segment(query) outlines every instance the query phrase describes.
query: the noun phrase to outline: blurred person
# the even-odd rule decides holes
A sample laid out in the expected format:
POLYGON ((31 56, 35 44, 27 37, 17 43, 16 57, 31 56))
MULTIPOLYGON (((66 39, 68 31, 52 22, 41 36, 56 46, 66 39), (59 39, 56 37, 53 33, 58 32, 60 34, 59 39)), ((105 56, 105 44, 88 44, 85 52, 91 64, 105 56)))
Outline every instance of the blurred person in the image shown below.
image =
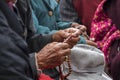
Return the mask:
POLYGON ((61 17, 63 21, 67 21, 78 22, 78 23, 86 26, 87 27, 87 31, 88 35, 90 35, 91 27, 91 23, 96 9, 98 5, 102 0, 61 0, 60 3, 60 11, 61 17))
POLYGON ((119 69, 118 67, 120 66, 119 63, 119 50, 120 44, 119 46, 120 42, 120 29, 119 18, 120 14, 119 9, 120 2, 119 0, 113 1, 115 0, 103 0, 97 9, 93 19, 91 33, 91 39, 96 42, 97 42, 98 47, 103 51, 106 58, 106 69, 109 75, 113 77, 113 80, 118 80, 120 79, 119 76, 120 74, 119 69))
POLYGON ((56 32, 58 30, 68 28, 72 26, 72 27, 79 26, 79 24, 77 23, 69 22, 63 21, 65 22, 61 21, 59 10, 59 6, 57 2, 55 1, 57 0, 30 0, 33 12, 33 14, 32 14, 35 27, 37 31, 36 33, 47 34, 52 34, 56 32))
MULTIPOLYGON (((31 13, 29 4, 29 0, 0 0, 0 27, 1 25, 0 34, 0 47, 1 45, 0 52, 0 59, 1 63, 0 68, 0 79, 3 80, 14 80, 12 79, 19 80, 38 80, 37 68, 38 69, 42 69, 51 68, 59 65, 65 60, 65 56, 70 54, 70 48, 75 44, 76 44, 79 39, 80 38, 76 35, 73 35, 72 39, 70 40, 66 43, 59 43, 60 40, 61 42, 69 36, 70 34, 76 32, 74 31, 78 31, 77 29, 68 29, 59 31, 52 35, 47 35, 35 34, 35 30, 33 26, 32 25, 31 13), (49 43, 53 41, 57 41, 58 42, 49 43), (37 54, 34 53, 36 52, 37 54), (17 9, 18 7, 18 11, 17 9), (29 56, 30 54, 30 58, 29 56)), ((78 32, 78 36, 80 33, 78 32)))
POLYGON ((61 19, 59 11, 59 6, 57 2, 55 1, 57 0, 31 0, 31 4, 33 11, 33 18, 35 26, 37 31, 36 33, 47 34, 52 34, 56 32, 57 30, 64 29, 68 27, 71 27, 78 28, 82 31, 84 35, 80 34, 80 42, 79 40, 78 44, 89 44, 93 46, 95 46, 97 45, 93 42, 85 38, 85 36, 83 36, 88 34, 86 32, 87 28, 83 25, 79 25, 78 23, 65 21, 66 22, 61 21, 61 19), (85 34, 84 33, 85 31, 85 34))

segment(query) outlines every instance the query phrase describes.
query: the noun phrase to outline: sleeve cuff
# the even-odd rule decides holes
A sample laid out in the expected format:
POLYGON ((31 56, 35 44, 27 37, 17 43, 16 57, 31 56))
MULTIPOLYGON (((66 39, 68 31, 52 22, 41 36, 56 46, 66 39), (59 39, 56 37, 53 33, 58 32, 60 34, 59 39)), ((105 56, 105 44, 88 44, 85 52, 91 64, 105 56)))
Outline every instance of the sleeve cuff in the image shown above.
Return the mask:
POLYGON ((82 36, 80 36, 80 40, 79 40, 78 44, 86 44, 86 41, 84 37, 82 36))
POLYGON ((37 71, 37 73, 38 75, 42 73, 42 71, 43 70, 39 69, 39 67, 37 59, 37 53, 35 53, 35 63, 37 71))
POLYGON ((35 57, 35 53, 31 53, 30 55, 29 53, 30 59, 29 59, 31 67, 34 77, 34 79, 38 80, 37 79, 38 77, 36 64, 35 57))

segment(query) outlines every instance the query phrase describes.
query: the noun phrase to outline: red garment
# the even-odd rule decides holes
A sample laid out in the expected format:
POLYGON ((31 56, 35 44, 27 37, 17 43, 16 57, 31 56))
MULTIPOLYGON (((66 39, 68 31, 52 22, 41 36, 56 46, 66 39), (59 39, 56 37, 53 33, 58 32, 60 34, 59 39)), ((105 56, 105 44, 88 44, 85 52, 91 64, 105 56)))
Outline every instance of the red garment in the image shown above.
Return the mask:
POLYGON ((38 80, 55 80, 49 77, 49 76, 42 73, 42 75, 41 73, 38 80))
POLYGON ((78 15, 79 15, 82 22, 86 27, 87 25, 88 30, 88 34, 90 34, 90 32, 91 26, 90 28, 92 20, 92 19, 95 11, 98 5, 102 0, 73 0, 73 3, 75 8, 78 13, 78 15))

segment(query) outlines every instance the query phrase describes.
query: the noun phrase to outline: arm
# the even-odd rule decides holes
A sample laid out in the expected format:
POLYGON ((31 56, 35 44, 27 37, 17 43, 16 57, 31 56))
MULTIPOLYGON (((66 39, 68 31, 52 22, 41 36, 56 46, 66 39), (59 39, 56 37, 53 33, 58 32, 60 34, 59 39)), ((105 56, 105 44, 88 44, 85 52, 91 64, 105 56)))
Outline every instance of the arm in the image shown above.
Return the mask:
POLYGON ((43 48, 45 45, 53 41, 52 39, 52 35, 46 34, 47 35, 36 34, 34 35, 27 40, 29 41, 27 41, 30 48, 31 52, 36 52, 43 48))
POLYGON ((43 34, 52 34, 58 30, 50 30, 49 27, 40 25, 38 21, 39 21, 36 16, 34 11, 32 11, 32 16, 34 25, 36 29, 36 33, 43 34))
MULTIPOLYGON (((39 4, 35 3, 37 2, 33 0, 30 0, 31 5, 32 9, 32 16, 34 25, 36 29, 36 33, 43 34, 53 34, 53 33, 57 31, 55 30, 50 30, 48 26, 45 26, 41 25, 39 21, 40 21, 37 15, 40 15, 39 10, 40 12, 39 8, 39 4)), ((38 2, 39 2, 39 1, 38 0, 38 2)))
POLYGON ((14 80, 12 79, 17 80, 34 80, 28 76, 30 74, 31 76, 31 72, 27 75, 26 71, 24 70, 31 71, 28 67, 30 66, 28 61, 28 57, 26 53, 27 53, 26 48, 27 48, 26 44, 22 38, 11 29, 7 22, 6 18, 5 18, 3 13, 0 10, 0 64, 1 62, 0 67, 0 74, 1 75, 0 78, 2 80, 14 80))

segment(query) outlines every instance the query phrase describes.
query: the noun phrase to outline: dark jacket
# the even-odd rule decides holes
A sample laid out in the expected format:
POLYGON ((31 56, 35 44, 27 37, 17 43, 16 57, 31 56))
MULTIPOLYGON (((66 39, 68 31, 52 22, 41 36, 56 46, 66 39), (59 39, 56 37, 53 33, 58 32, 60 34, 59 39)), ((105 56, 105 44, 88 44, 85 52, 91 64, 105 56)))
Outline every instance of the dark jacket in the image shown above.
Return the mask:
POLYGON ((30 11, 29 2, 28 4, 27 0, 18 0, 18 4, 20 1, 21 3, 26 1, 27 4, 23 4, 23 5, 28 8, 20 8, 18 7, 19 11, 20 10, 24 12, 20 13, 22 15, 19 17, 24 16, 23 19, 22 17, 23 23, 18 16, 11 10, 10 9, 4 0, 0 0, 0 80, 36 80, 37 76, 36 68, 34 58, 34 54, 30 54, 33 56, 29 57, 29 54, 33 52, 37 52, 40 49, 45 45, 50 42, 51 42, 51 36, 49 36, 35 35, 34 32, 35 32, 33 26, 29 23, 31 23, 31 19, 29 19, 31 15, 30 11))

